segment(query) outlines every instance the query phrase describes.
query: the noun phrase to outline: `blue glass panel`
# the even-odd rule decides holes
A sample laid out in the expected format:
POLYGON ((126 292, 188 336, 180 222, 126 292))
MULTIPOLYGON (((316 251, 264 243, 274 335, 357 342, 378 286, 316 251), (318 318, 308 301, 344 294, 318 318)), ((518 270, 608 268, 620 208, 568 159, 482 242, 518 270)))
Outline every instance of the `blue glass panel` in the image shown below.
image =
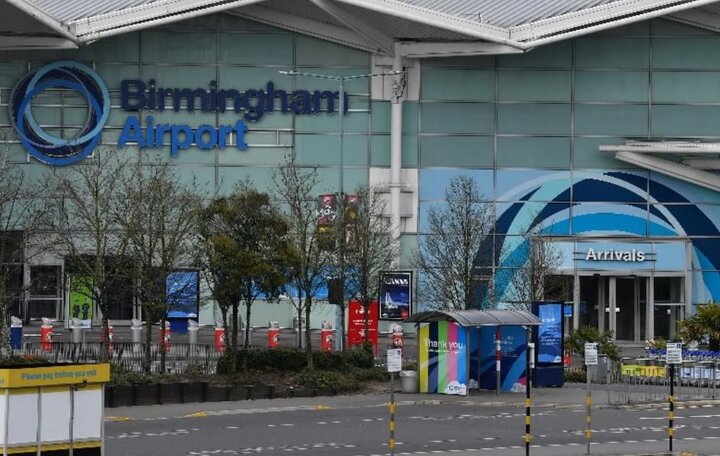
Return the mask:
POLYGON ((566 169, 570 168, 570 138, 540 137, 499 137, 497 141, 497 167, 504 167, 554 168, 566 169))
POLYGON ((575 76, 575 101, 580 102, 648 102, 649 98, 648 72, 606 71, 576 71, 575 76))
POLYGON ((652 76, 652 91, 654 103, 715 103, 720 102, 720 75, 716 72, 654 72, 652 76))
POLYGON ((421 99, 426 100, 455 101, 492 101, 494 97, 494 72, 490 70, 452 69, 424 69, 422 73, 421 99))
POLYGON ((443 169, 419 169, 419 197, 421 201, 435 200, 440 201, 445 199, 445 191, 452 179, 458 176, 469 176, 473 178, 478 185, 480 193, 487 198, 492 199, 494 194, 493 189, 493 170, 451 169, 452 168, 443 169))
POLYGON ((684 69, 720 69, 720 37, 714 34, 713 36, 701 37, 656 37, 653 39, 652 58, 652 66, 658 69, 673 68, 684 69))
POLYGON ((576 104, 574 113, 575 123, 575 134, 582 135, 623 135, 646 136, 648 131, 648 107, 643 105, 590 105, 576 104))
POLYGON ((513 201, 528 199, 536 201, 570 201, 570 196, 568 190, 571 184, 569 171, 561 171, 557 172, 537 170, 507 170, 503 169, 497 171, 496 191, 498 200, 513 201))
POLYGON ((420 108, 423 133, 441 133, 445 134, 462 133, 469 133, 480 134, 493 132, 494 118, 493 105, 484 103, 422 103, 420 108))
POLYGON ((654 105, 652 109, 652 134, 664 137, 692 137, 703 136, 716 137, 720 136, 720 132, 717 121, 720 115, 720 106, 706 106, 660 105, 654 105))
POLYGON ((592 35, 575 40, 575 64, 577 68, 623 69, 630 68, 647 68, 649 64, 649 38, 635 38, 615 36, 606 36, 592 35))
POLYGON ((492 167, 494 155, 494 141, 492 137, 435 136, 420 136, 420 162, 422 166, 444 166, 455 167, 459 166, 482 167, 492 167))
POLYGON ((570 71, 518 71, 504 70, 498 72, 498 100, 503 101, 529 101, 566 102, 570 100, 570 71))
POLYGON ((512 104, 499 104, 498 109, 498 132, 502 134, 543 134, 566 135, 570 134, 570 106, 565 104, 536 104, 514 103, 512 104))

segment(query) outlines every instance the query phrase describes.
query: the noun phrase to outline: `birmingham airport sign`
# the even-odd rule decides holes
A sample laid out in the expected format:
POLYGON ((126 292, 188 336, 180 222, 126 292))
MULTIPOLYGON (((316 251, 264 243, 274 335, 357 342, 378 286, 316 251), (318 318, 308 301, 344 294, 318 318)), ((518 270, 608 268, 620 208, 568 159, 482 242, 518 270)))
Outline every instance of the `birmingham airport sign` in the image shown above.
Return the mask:
MULTIPOLYGON (((259 89, 236 90, 220 88, 216 81, 210 81, 209 88, 186 88, 164 87, 155 80, 128 79, 121 81, 121 109, 131 114, 126 117, 117 145, 120 149, 132 144, 144 149, 169 147, 171 156, 176 157, 180 151, 195 145, 201 150, 224 149, 234 144, 237 149, 244 150, 248 148, 245 138, 248 128, 246 122, 258 122, 266 114, 278 112, 300 115, 307 114, 334 113, 339 107, 339 92, 298 90, 288 91, 276 88, 271 80, 259 89), (189 112, 216 113, 235 112, 239 118, 232 123, 218 126, 203 124, 193 127, 187 124, 157 123, 152 115, 144 115, 144 125, 137 113, 143 111, 159 113, 167 111, 179 112, 183 110, 189 112)), ((87 65, 71 61, 61 61, 46 65, 24 76, 16 85, 11 95, 9 104, 10 118, 22 144, 33 157, 47 164, 61 166, 75 163, 89 156, 96 148, 109 117, 111 102, 108 88, 100 76, 87 65), (86 100, 89 114, 79 132, 73 138, 62 138, 47 131, 39 125, 32 112, 32 102, 39 95, 49 89, 64 89, 74 91, 86 100)), ((346 93, 344 103, 346 114, 349 105, 346 93)))

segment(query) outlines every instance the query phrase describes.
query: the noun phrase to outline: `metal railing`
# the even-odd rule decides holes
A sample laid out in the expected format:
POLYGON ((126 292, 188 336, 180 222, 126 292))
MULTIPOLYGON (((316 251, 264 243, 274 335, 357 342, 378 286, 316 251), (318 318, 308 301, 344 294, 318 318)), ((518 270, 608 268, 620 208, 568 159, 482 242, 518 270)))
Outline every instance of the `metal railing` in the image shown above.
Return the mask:
MULTIPOLYGON (((669 393, 670 381, 668 370, 663 362, 656 360, 646 366, 628 365, 622 365, 619 370, 611 371, 608 376, 608 381, 604 386, 607 393, 608 403, 612 405, 622 405, 667 402, 669 393)), ((711 400, 720 399, 719 385, 720 381, 720 363, 714 362, 687 362, 675 369, 675 401, 711 400)))
MULTIPOLYGON (((216 351, 213 345, 207 344, 173 343, 166 347, 165 358, 165 373, 184 373, 191 371, 199 373, 214 374, 217 369, 217 362, 222 357, 222 353, 216 351)), ((102 361, 102 344, 98 342, 75 343, 67 342, 54 342, 50 347, 39 342, 26 342, 21 350, 16 351, 16 355, 43 359, 53 363, 90 363, 102 361)), ((125 370, 133 372, 143 372, 145 355, 144 344, 140 343, 123 342, 112 344, 112 348, 108 353, 107 361, 125 370)), ((150 349, 150 361, 151 373, 161 373, 161 348, 159 343, 152 343, 150 349)))

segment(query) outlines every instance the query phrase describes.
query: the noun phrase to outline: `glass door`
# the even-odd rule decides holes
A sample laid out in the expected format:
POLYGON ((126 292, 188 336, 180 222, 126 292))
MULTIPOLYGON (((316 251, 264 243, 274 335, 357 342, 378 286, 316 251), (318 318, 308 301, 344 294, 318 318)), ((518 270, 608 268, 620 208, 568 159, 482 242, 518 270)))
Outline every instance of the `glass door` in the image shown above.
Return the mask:
POLYGON ((614 315, 615 331, 615 336, 616 340, 627 341, 636 341, 636 327, 635 323, 638 304, 638 297, 636 291, 636 278, 612 278, 615 282, 615 298, 611 304, 610 314, 614 315))
POLYGON ((684 291, 684 277, 654 277, 653 328, 653 338, 663 338, 667 340, 672 340, 676 338, 678 329, 677 325, 682 319, 685 306, 684 291))
POLYGON ((638 343, 644 340, 646 332, 648 289, 648 277, 610 277, 610 286, 612 297, 610 301, 609 312, 611 321, 609 329, 614 331, 615 339, 624 342, 638 343))

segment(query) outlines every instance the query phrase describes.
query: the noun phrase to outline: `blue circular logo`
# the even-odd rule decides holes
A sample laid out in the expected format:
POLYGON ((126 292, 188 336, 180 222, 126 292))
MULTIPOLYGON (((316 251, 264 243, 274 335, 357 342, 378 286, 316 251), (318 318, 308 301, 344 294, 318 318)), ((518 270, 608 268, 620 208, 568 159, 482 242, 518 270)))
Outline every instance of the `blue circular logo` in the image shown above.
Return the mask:
POLYGON ((110 108, 110 97, 107 87, 100 77, 88 66, 73 61, 60 61, 42 67, 21 79, 12 92, 9 103, 10 117, 22 144, 31 155, 44 163, 61 166, 75 163, 89 156, 100 141, 102 130, 108 119, 110 108), (58 137, 43 130, 37 122, 32 113, 32 100, 47 89, 66 89, 74 91, 86 99, 88 106, 88 114, 84 125, 73 138, 58 137))

